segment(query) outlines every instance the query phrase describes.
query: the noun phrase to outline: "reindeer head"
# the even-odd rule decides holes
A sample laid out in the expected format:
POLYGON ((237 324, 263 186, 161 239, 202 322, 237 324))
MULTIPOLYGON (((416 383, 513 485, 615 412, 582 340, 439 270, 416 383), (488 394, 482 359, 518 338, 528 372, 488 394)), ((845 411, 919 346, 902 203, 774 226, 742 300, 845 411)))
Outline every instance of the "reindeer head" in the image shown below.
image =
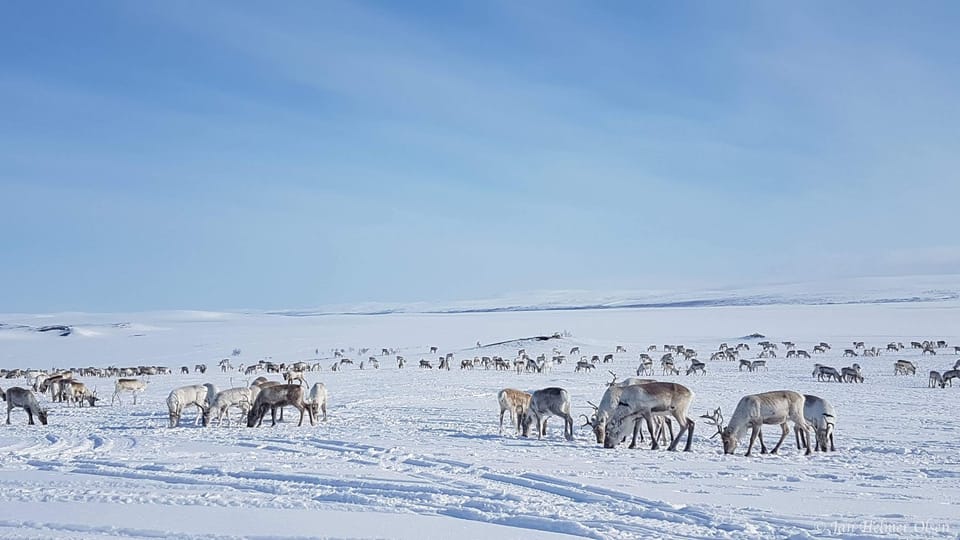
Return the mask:
POLYGON ((729 427, 724 427, 723 422, 724 422, 721 410, 719 407, 711 414, 700 415, 700 417, 708 420, 707 424, 716 427, 717 432, 712 435, 711 439, 719 435, 721 438, 725 454, 732 454, 737 446, 737 441, 729 427))
POLYGON ((613 378, 612 379, 608 384, 607 382, 607 387, 612 386, 616 383, 617 375, 617 374, 610 370, 607 372, 611 374, 613 378))
POLYGON ((38 418, 42 425, 47 425, 48 418, 47 414, 47 410, 43 409, 40 409, 37 414, 38 418))

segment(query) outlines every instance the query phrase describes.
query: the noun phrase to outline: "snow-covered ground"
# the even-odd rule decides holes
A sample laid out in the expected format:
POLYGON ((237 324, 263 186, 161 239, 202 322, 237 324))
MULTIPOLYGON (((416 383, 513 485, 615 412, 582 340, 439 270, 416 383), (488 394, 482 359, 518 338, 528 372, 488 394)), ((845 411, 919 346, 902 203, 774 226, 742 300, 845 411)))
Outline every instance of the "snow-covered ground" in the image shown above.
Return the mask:
MULTIPOLYGON (((136 405, 109 406, 112 379, 86 379, 108 401, 105 407, 74 409, 40 400, 51 409, 49 426, 28 426, 21 410, 0 432, 0 538, 557 538, 568 535, 595 538, 730 538, 887 537, 956 538, 960 533, 960 388, 928 389, 926 372, 952 368, 960 340, 960 301, 941 301, 823 305, 790 305, 437 314, 333 315, 185 312, 0 316, 0 368, 165 365, 209 364, 209 374, 155 376, 136 405), (651 344, 682 344, 697 349, 704 360, 720 343, 757 342, 738 338, 759 331, 773 341, 792 340, 807 351, 821 339, 834 345, 832 352, 809 360, 774 359, 768 372, 741 373, 734 362, 709 362, 707 376, 659 376, 689 386, 696 394, 692 412, 699 416, 719 406, 729 415, 742 394, 788 388, 828 398, 837 407, 837 453, 803 456, 790 442, 780 454, 749 457, 723 455, 711 429, 699 421, 692 453, 600 448, 585 428, 567 443, 555 418, 544 441, 498 434, 496 392, 505 387, 529 389, 560 385, 571 392, 575 416, 590 411, 586 400, 599 401, 611 369, 622 377, 634 374, 639 353, 651 344), (323 371, 308 374, 309 382, 323 381, 330 391, 330 420, 320 426, 299 428, 289 420, 274 428, 197 428, 185 419, 179 429, 167 429, 165 397, 174 386, 209 381, 221 388, 245 385, 251 377, 216 371, 215 364, 237 346, 243 349, 234 366, 270 357, 275 362, 313 361, 319 349, 323 371), (481 355, 516 356, 518 344, 475 348, 476 342, 491 343, 567 331, 571 338, 524 344, 531 355, 580 345, 583 354, 608 353, 621 344, 628 350, 592 373, 574 373, 571 360, 546 375, 459 369, 459 359, 481 355), (410 363, 400 371, 392 358, 381 358, 381 369, 330 371, 332 347, 398 348, 410 363), (912 350, 853 360, 839 357, 854 339, 882 348, 888 342, 945 338, 951 345, 931 357, 912 350), (814 361, 840 368, 856 360, 863 366, 865 384, 818 383, 810 377, 814 361), (457 356, 452 371, 417 370, 416 363, 432 345, 457 356), (893 376, 892 363, 899 357, 918 362, 918 376, 893 376), (54 323, 73 326, 70 337, 34 330, 54 323)), ((26 382, 5 380, 2 388, 26 382)))

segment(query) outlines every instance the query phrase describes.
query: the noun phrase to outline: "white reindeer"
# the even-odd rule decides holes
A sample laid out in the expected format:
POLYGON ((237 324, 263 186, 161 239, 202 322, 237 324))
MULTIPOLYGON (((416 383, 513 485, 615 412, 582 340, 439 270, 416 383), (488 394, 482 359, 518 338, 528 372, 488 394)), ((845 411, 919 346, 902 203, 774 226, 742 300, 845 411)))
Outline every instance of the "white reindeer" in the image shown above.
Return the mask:
POLYGON ((305 401, 305 402, 310 409, 313 418, 316 419, 321 411, 323 415, 323 421, 327 422, 327 409, 328 393, 324 384, 320 382, 316 382, 311 388, 305 401))
MULTIPOLYGON (((648 384, 656 381, 652 379, 643 379, 631 377, 617 383, 615 373, 614 380, 609 383, 598 405, 588 402, 594 409, 594 414, 590 417, 580 414, 586 419, 584 426, 590 426, 594 433, 598 444, 603 444, 605 436, 607 423, 620 401, 620 397, 624 388, 634 385, 648 384)), ((630 448, 636 448, 638 434, 642 442, 642 432, 640 425, 639 418, 635 418, 633 424, 633 436, 630 448)))
POLYGON ((115 382, 115 391, 111 400, 111 406, 116 401, 122 405, 122 401, 120 397, 121 392, 130 392, 133 396, 133 404, 136 405, 137 394, 145 391, 147 385, 147 381, 137 379, 121 378, 115 382))
POLYGON ((185 408, 192 405, 198 407, 198 413, 194 425, 209 425, 210 409, 218 393, 216 388, 211 382, 200 385, 189 385, 172 390, 168 396, 167 401, 169 416, 169 428, 178 427, 180 416, 185 408))
POLYGON ((659 449, 658 437, 654 429, 653 420, 654 416, 672 417, 678 422, 679 431, 668 447, 671 451, 675 450, 683 434, 687 432, 687 439, 684 451, 690 451, 695 422, 687 416, 694 394, 686 387, 680 384, 664 382, 652 382, 645 384, 628 386, 623 388, 616 407, 606 425, 603 443, 605 448, 615 448, 624 438, 624 423, 630 420, 644 418, 652 441, 651 449, 659 449))
MULTIPOLYGON (((795 429, 809 431, 811 427, 804 417, 804 396, 796 392, 785 390, 744 396, 740 400, 728 425, 723 427, 722 413, 718 407, 713 416, 705 415, 703 417, 711 420, 711 424, 716 426, 721 437, 725 454, 733 454, 747 428, 752 430, 746 456, 750 456, 755 442, 759 434, 761 426, 765 424, 780 425, 783 431, 779 441, 771 451, 775 455, 789 432, 787 421, 793 421, 795 429)), ((806 441, 806 454, 811 454, 809 437, 806 441)), ((761 453, 767 453, 766 449, 761 440, 761 453)))
POLYGON ((26 412, 28 416, 28 425, 35 425, 34 416, 36 415, 42 425, 47 425, 48 416, 46 410, 41 408, 35 396, 31 390, 18 387, 12 387, 5 392, 0 388, 0 395, 7 403, 7 414, 6 423, 11 425, 10 412, 15 408, 23 408, 26 412))
POLYGON ((230 423, 230 418, 229 409, 233 407, 237 407, 243 416, 247 415, 252 407, 257 395, 258 395, 261 387, 257 384, 253 384, 248 387, 237 387, 228 389, 218 392, 211 403, 209 413, 204 417, 205 421, 204 426, 209 425, 214 417, 216 418, 218 425, 223 426, 223 417, 226 416, 227 425, 230 423))

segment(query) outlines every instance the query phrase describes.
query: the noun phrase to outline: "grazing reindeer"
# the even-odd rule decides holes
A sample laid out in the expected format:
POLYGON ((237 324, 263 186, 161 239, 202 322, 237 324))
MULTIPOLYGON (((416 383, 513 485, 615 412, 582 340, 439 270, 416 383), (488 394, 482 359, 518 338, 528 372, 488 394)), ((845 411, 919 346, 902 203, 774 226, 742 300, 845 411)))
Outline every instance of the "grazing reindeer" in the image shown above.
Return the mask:
POLYGON ((428 361, 422 358, 419 362, 419 367, 422 368, 426 368, 433 369, 433 368, 432 364, 428 361))
POLYGON ((35 396, 31 390, 18 387, 13 387, 4 392, 0 389, 0 395, 7 403, 7 414, 6 423, 11 425, 10 412, 15 408, 23 408, 26 412, 28 416, 28 425, 35 425, 34 420, 34 415, 36 415, 42 425, 47 425, 48 416, 46 410, 41 408, 35 396))
POLYGON ((522 430, 524 438, 529 435, 530 426, 536 422, 538 439, 546 434, 546 421, 551 416, 557 416, 564 419, 564 435, 567 441, 573 440, 573 419, 570 414, 571 407, 569 394, 566 390, 556 387, 549 387, 532 392, 530 403, 525 412, 522 422, 522 430))
MULTIPOLYGON (((835 451, 834 440, 834 433, 836 418, 836 413, 832 405, 826 400, 817 396, 804 394, 804 418, 815 429, 816 441, 815 449, 826 452, 829 441, 829 451, 835 451)), ((806 432, 801 430, 794 430, 797 437, 797 449, 810 444, 800 437, 805 437, 806 432)))
POLYGON ((819 381, 829 381, 834 378, 838 382, 842 382, 842 376, 835 368, 819 364, 815 364, 813 375, 819 381))
MULTIPOLYGON (((712 425, 716 426, 721 437, 725 454, 734 454, 740 439, 749 427, 752 431, 746 456, 750 456, 762 424, 780 425, 782 429, 782 436, 770 453, 776 454, 789 432, 787 421, 793 421, 795 429, 809 431, 810 427, 803 415, 804 396, 794 391, 783 390, 745 396, 740 400, 728 425, 724 428, 722 424, 723 418, 718 408, 716 412, 716 417, 704 416, 712 421, 712 425)), ((809 439, 806 439, 806 455, 811 453, 809 439)), ((761 441, 761 453, 766 453, 766 449, 761 441)))
POLYGON ((942 384, 944 388, 948 383, 952 388, 952 380, 955 379, 960 378, 960 370, 954 369, 950 369, 952 370, 945 371, 942 376, 942 384))
POLYGON ((501 390, 498 394, 498 399, 500 410, 499 420, 500 422, 499 431, 502 435, 502 429, 504 414, 509 411, 511 423, 516 427, 516 432, 519 436, 522 430, 522 426, 521 421, 531 401, 532 395, 522 391, 510 388, 506 388, 501 390))
POLYGON ((894 375, 916 375, 916 366, 912 362, 905 360, 897 360, 894 365, 894 375))
POLYGON ((286 384, 293 384, 296 380, 297 384, 306 385, 307 383, 304 376, 303 372, 299 371, 288 371, 283 374, 286 384))
POLYGON ((749 371, 752 372, 758 371, 761 368, 768 372, 768 368, 765 360, 756 360, 751 362, 750 361, 749 371))
POLYGON ((854 357, 858 356, 857 352, 853 349, 845 349, 843 355, 841 356, 846 357, 854 357))
POLYGON ((615 353, 626 353, 627 351, 625 347, 621 345, 617 345, 619 346, 616 346, 615 353))
POLYGON ((739 364, 738 371, 742 371, 745 366, 750 372, 751 370, 751 361, 746 359, 740 359, 739 364))
POLYGON ((304 402, 304 388, 300 385, 279 384, 274 386, 262 387, 252 407, 247 416, 247 427, 253 427, 261 425, 267 410, 271 412, 272 426, 276 426, 276 409, 288 406, 294 406, 300 413, 298 427, 302 426, 304 412, 308 413, 311 425, 315 425, 315 419, 312 408, 304 402))
POLYGON ((244 417, 248 414, 261 388, 256 381, 251 386, 231 388, 218 392, 214 398, 209 408, 209 412, 204 417, 204 427, 209 426, 214 416, 217 419, 218 425, 223 426, 223 418, 226 414, 227 423, 230 423, 229 409, 232 407, 238 407, 244 417))
POLYGON ((940 372, 936 371, 930 371, 929 376, 928 384, 928 388, 933 388, 937 386, 941 388, 945 388, 945 383, 943 378, 940 372))
POLYGON ((320 382, 316 382, 311 388, 305 402, 310 409, 312 418, 316 419, 322 411, 322 421, 327 422, 327 409, 328 393, 324 384, 320 382))
MULTIPOLYGON (((816 439, 815 450, 826 452, 829 441, 829 451, 835 451, 834 440, 834 431, 836 416, 833 406, 826 400, 817 396, 809 395, 804 395, 804 418, 814 429, 816 439)), ((806 431, 795 429, 797 450, 808 445, 808 435, 806 431)), ((765 447, 761 430, 758 437, 763 453, 765 447)))
POLYGON ((797 350, 797 357, 800 358, 805 358, 810 359, 811 357, 809 353, 805 350, 800 349, 802 350, 797 350))
POLYGON ((595 368, 593 364, 585 360, 581 360, 576 363, 575 372, 585 371, 589 371, 595 368))
POLYGON ((690 375, 698 372, 703 375, 706 375, 706 364, 696 360, 692 360, 690 366, 686 371, 686 375, 690 375))
POLYGON ((98 400, 99 401, 95 391, 90 391, 83 382, 68 380, 63 383, 65 387, 64 392, 69 401, 74 403, 81 408, 86 401, 93 408, 98 400))
POLYGON ((650 375, 654 375, 653 362, 649 357, 647 359, 643 359, 641 363, 638 367, 636 371, 636 376, 650 375))
POLYGON ((860 364, 855 363, 850 367, 846 367, 842 368, 841 373, 841 377, 843 382, 853 382, 862 383, 864 382, 864 378, 861 371, 860 364))
POLYGON ((675 375, 679 375, 679 369, 675 367, 672 357, 668 358, 664 357, 661 361, 661 366, 663 375, 671 374, 675 375))
POLYGON ((115 390, 111 402, 112 406, 115 400, 122 405, 122 401, 120 397, 121 392, 130 392, 133 396, 133 404, 136 405, 137 394, 145 391, 147 382, 139 379, 119 378, 115 384, 115 390))
POLYGON ((614 355, 612 354, 604 354, 602 362, 604 363, 608 363, 613 361, 614 359, 614 355))
POLYGON ((575 346, 570 349, 569 354, 571 356, 582 353, 579 346, 575 346))
MULTIPOLYGON (((591 417, 581 414, 586 420, 583 426, 590 426, 594 432, 598 444, 603 444, 607 423, 620 401, 620 397, 624 388, 634 385, 641 385, 656 382, 652 379, 629 378, 617 383, 615 374, 614 380, 607 384, 607 388, 601 399, 599 407, 587 401, 594 409, 594 413, 591 417)), ((638 434, 643 441, 642 431, 638 420, 634 418, 633 437, 630 448, 635 448, 638 434)), ((671 436, 672 441, 672 426, 670 426, 671 436)))
POLYGON ((624 438, 624 422, 634 418, 636 422, 641 418, 645 420, 652 442, 651 449, 659 449, 658 436, 654 429, 653 420, 655 416, 670 416, 677 421, 680 429, 669 445, 668 450, 674 451, 685 431, 688 435, 684 451, 690 451, 695 422, 686 415, 695 394, 684 386, 675 383, 655 382, 644 384, 627 386, 623 388, 616 407, 606 424, 603 443, 605 448, 615 448, 624 438))
POLYGON ((192 405, 198 407, 198 414, 194 425, 209 425, 210 408, 219 392, 211 382, 200 385, 193 385, 181 387, 173 390, 168 396, 167 401, 169 416, 169 428, 178 427, 180 417, 184 408, 192 405))

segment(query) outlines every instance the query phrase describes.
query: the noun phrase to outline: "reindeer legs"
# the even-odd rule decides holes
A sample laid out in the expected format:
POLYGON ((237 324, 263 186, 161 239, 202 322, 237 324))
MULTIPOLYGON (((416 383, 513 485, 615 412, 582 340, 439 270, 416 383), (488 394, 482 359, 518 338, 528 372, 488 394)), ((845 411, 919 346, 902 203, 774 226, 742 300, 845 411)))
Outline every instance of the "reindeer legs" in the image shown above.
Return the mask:
POLYGON ((772 454, 776 454, 789 432, 789 427, 785 421, 781 426, 782 432, 781 436, 778 442, 775 446, 770 453, 772 454))

